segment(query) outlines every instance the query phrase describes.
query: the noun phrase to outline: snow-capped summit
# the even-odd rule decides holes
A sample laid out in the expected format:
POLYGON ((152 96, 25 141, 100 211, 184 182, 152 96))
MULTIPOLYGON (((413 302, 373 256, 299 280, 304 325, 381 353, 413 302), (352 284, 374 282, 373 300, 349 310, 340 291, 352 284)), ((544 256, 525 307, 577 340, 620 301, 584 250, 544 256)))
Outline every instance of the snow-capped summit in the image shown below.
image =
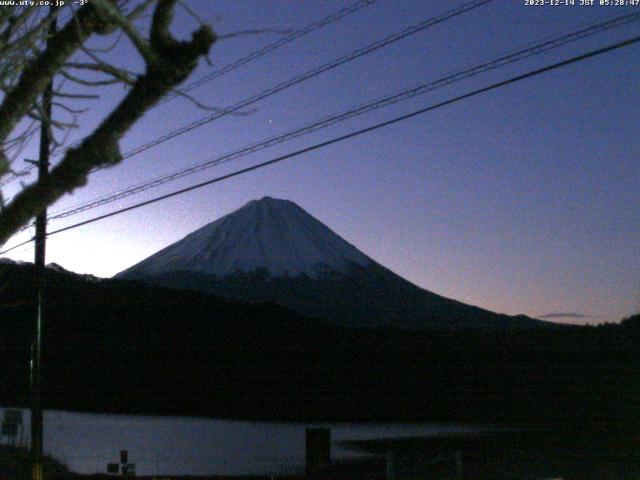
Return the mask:
POLYGON ((293 202, 269 197, 264 198, 251 201, 239 209, 199 229, 177 242, 119 274, 118 277, 128 278, 153 276, 173 271, 192 272, 222 277, 239 272, 251 272, 263 268, 273 276, 297 276, 303 273, 314 278, 321 271, 341 271, 352 265, 369 266, 373 261, 293 202))
POLYGON ((265 197, 254 201, 200 229, 117 275, 119 279, 140 281, 172 288, 196 290, 242 301, 278 302, 297 312, 341 326, 355 327, 434 328, 487 328, 536 327, 542 323, 523 317, 509 317, 443 297, 414 285, 371 259, 291 201, 265 197))

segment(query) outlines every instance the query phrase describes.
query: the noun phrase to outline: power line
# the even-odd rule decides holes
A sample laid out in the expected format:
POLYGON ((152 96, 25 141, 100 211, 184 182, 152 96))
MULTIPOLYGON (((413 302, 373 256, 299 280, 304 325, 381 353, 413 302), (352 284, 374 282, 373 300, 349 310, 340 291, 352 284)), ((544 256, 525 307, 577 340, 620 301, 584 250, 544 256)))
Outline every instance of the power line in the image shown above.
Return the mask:
POLYGON ((169 140, 230 114, 238 111, 279 92, 331 70, 356 59, 378 50, 398 41, 484 5, 494 0, 473 0, 455 9, 449 10, 438 16, 423 21, 352 52, 299 75, 260 92, 218 112, 191 123, 137 147, 123 154, 122 159, 130 158, 169 140))
POLYGON ((311 24, 306 27, 278 40, 255 51, 244 57, 224 66, 177 90, 177 92, 167 96, 154 106, 158 106, 177 97, 181 93, 186 93, 204 84, 228 73, 289 43, 318 29, 322 28, 347 16, 373 4, 379 0, 361 0, 337 12, 311 24))
MULTIPOLYGON (((122 156, 122 160, 130 158, 167 141, 228 115, 236 112, 270 96, 338 67, 346 63, 378 50, 398 41, 484 5, 495 0, 474 0, 454 9, 448 10, 440 15, 425 20, 354 51, 317 67, 260 92, 220 111, 184 126, 126 152, 122 156)), ((100 170, 102 168, 96 168, 93 172, 100 170)))
MULTIPOLYGON (((13 251, 23 246, 33 242, 35 238, 31 238, 18 244, 14 246, 0 252, 0 255, 2 255, 13 251)), ((20 250, 20 252, 25 251, 28 249, 23 249, 25 250, 20 250)))
MULTIPOLYGON (((200 86, 204 84, 229 73, 302 37, 338 21, 366 7, 373 5, 377 0, 360 0, 338 11, 286 36, 228 64, 179 89, 165 97, 152 107, 152 109, 200 86)), ((33 164, 17 172, 10 177, 0 182, 0 188, 5 186, 14 181, 19 177, 30 173, 35 167, 33 164)), ((83 141, 81 140, 70 145, 67 148, 77 147, 83 141)))
MULTIPOLYGON (((28 240, 29 245, 26 247, 21 249, 16 252, 13 253, 17 254, 22 253, 33 250, 35 246, 36 245, 33 245, 29 244, 33 242, 29 241, 28 240)), ((26 245, 25 243, 24 245, 26 245)))
POLYGON ((287 132, 208 160, 199 164, 176 171, 102 196, 76 206, 62 210, 51 215, 50 219, 58 219, 68 217, 127 197, 221 164, 244 157, 252 153, 324 128, 357 116, 397 103, 474 76, 548 51, 606 30, 618 27, 640 19, 640 12, 614 18, 553 39, 548 40, 523 49, 512 52, 489 61, 430 81, 392 95, 388 95, 379 99, 287 132))
MULTIPOLYGON (((130 158, 167 141, 228 115, 236 112, 270 96, 324 73, 363 56, 371 53, 424 30, 491 2, 494 0, 474 0, 454 9, 446 11, 440 15, 425 20, 354 51, 280 83, 213 114, 191 123, 126 152, 122 156, 123 160, 130 158)), ((99 167, 90 173, 103 169, 99 167)))
MULTIPOLYGON (((335 68, 343 64, 373 52, 390 44, 410 36, 428 28, 456 17, 462 14, 489 3, 494 0, 473 0, 454 9, 448 10, 438 16, 427 19, 388 36, 383 39, 367 45, 339 58, 308 71, 296 77, 280 83, 273 87, 263 91, 213 115, 192 123, 152 141, 142 145, 122 155, 123 160, 129 158, 155 146, 231 113, 235 112, 269 96, 335 68)), ((101 169, 99 168, 92 171, 92 173, 101 169)))
MULTIPOLYGON (((306 153, 374 131, 379 129, 441 108, 490 91, 576 63, 594 57, 640 42, 640 35, 632 38, 559 62, 510 78, 450 99, 368 127, 322 142, 313 145, 237 171, 202 182, 119 210, 102 215, 71 225, 50 232, 49 235, 57 234, 108 218, 179 195, 253 171, 263 168, 306 153)), ((0 253, 6 253, 33 240, 29 240, 22 243, 0 253)))
POLYGON ((0 188, 1 188, 11 183, 16 180, 20 177, 25 175, 29 173, 36 168, 34 165, 29 165, 29 166, 12 174, 12 176, 2 181, 0 181, 0 188))

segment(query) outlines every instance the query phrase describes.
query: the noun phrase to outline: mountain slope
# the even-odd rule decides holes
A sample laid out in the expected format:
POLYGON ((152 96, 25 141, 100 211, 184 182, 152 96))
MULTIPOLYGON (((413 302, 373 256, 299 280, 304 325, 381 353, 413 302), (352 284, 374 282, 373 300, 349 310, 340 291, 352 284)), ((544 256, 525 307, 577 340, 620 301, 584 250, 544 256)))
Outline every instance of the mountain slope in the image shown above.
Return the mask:
POLYGON ((266 197, 260 200, 250 202, 240 209, 211 223, 119 274, 115 278, 132 278, 149 277, 173 271, 187 271, 222 277, 241 271, 248 272, 264 268, 275 276, 317 275, 322 269, 339 270, 350 264, 369 265, 374 262, 334 233, 327 227, 292 202, 266 197))
POLYGON ((334 325, 355 327, 436 328, 533 328, 549 324, 522 316, 514 317, 498 314, 443 297, 415 286, 374 261, 291 201, 266 198, 254 201, 202 228, 117 275, 119 279, 137 280, 173 288, 192 289, 245 301, 275 301, 306 315, 320 318, 334 325))

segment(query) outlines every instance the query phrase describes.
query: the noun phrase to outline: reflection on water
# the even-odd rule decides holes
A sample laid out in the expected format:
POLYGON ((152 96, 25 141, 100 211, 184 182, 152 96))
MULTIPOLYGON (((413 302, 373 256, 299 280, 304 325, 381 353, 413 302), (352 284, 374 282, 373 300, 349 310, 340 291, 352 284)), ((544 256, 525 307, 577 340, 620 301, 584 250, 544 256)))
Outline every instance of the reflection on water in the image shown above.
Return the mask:
MULTIPOLYGON (((129 462, 135 463, 138 475, 171 474, 209 475, 214 474, 238 475, 243 474, 294 473, 303 470, 305 428, 318 424, 289 424, 176 417, 123 416, 52 411, 44 411, 44 450, 74 470, 81 473, 105 472, 107 463, 119 461, 119 451, 126 448, 129 452, 129 462)), ((366 425, 337 424, 325 425, 331 429, 334 446, 332 454, 335 459, 356 455, 337 444, 343 441, 374 438, 427 435, 437 432, 469 432, 478 431, 477 427, 453 425, 412 425, 400 424, 366 425)), ((25 422, 29 422, 29 411, 24 411, 25 422)))
MULTIPOLYGON (((206 475, 295 474, 304 471, 305 447, 305 429, 311 426, 323 426, 331 429, 333 467, 343 472, 370 471, 369 475, 361 476, 351 473, 335 478, 384 478, 392 464, 398 479, 427 478, 575 480, 635 480, 640 478, 638 443, 638 433, 607 436, 594 432, 577 435, 556 431, 524 430, 458 425, 364 424, 292 424, 223 420, 183 417, 124 416, 47 411, 44 415, 45 427, 45 451, 78 473, 105 472, 107 463, 118 463, 120 450, 127 449, 139 475, 206 475)), ((25 445, 28 441, 29 412, 25 411, 25 445)))

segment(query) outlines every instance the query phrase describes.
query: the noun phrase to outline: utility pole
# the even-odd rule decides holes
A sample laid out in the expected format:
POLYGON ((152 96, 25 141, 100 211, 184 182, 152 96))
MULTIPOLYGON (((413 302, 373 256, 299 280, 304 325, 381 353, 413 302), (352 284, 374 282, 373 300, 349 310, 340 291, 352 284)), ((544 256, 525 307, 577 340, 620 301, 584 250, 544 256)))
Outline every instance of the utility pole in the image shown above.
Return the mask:
MULTIPOLYGON (((37 281, 37 294, 36 325, 32 348, 31 371, 32 384, 31 395, 31 445, 32 467, 32 480, 43 480, 43 419, 41 389, 41 370, 44 292, 45 286, 45 263, 47 212, 46 207, 36 218, 35 249, 35 265, 37 281)), ((42 113, 38 167, 38 183, 43 182, 47 180, 49 173, 49 158, 51 139, 51 127, 50 122, 52 111, 53 79, 42 93, 42 113)), ((46 45, 47 49, 51 48, 52 36, 56 30, 56 19, 54 15, 49 27, 46 45)), ((50 8, 50 14, 55 15, 55 8, 52 4, 50 8)))

